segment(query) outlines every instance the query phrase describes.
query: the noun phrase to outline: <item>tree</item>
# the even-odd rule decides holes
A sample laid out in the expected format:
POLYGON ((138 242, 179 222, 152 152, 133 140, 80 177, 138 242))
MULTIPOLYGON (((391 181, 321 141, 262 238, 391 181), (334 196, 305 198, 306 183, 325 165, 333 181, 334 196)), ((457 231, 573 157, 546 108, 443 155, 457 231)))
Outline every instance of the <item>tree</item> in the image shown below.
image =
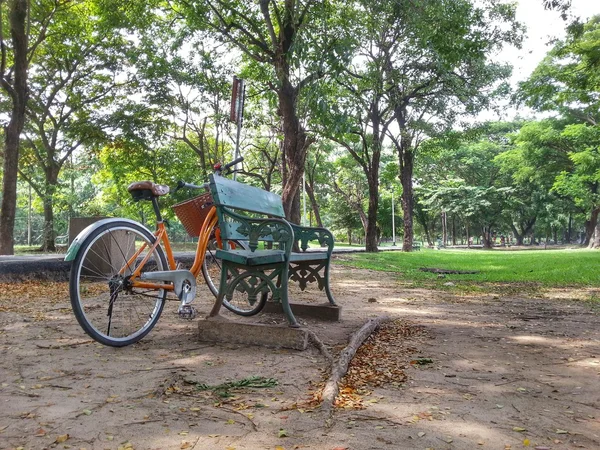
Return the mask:
MULTIPOLYGON (((600 211, 600 205, 596 199, 598 190, 598 163, 595 155, 598 151, 598 142, 597 138, 600 133, 600 52, 600 16, 594 16, 585 25, 575 21, 567 27, 567 35, 565 39, 556 43, 528 80, 520 84, 517 99, 540 111, 555 111, 562 116, 563 120, 554 122, 554 135, 550 141, 554 148, 559 148, 562 155, 573 164, 556 179, 554 191, 571 198, 579 208, 585 208, 587 213, 586 230, 586 241, 593 247, 600 246, 600 228, 597 232, 598 239, 594 237, 600 211)), ((550 129, 548 121, 545 128, 550 129)), ((531 142, 538 138, 532 137, 531 142)))
POLYGON ((230 0, 207 0, 196 4, 182 4, 182 10, 193 29, 207 29, 242 52, 246 61, 255 68, 251 70, 256 76, 256 80, 265 84, 276 96, 277 112, 281 118, 283 137, 282 156, 284 161, 282 175, 283 186, 282 197, 286 217, 293 222, 299 222, 299 188, 309 147, 314 141, 314 137, 308 134, 304 122, 299 113, 300 104, 308 93, 311 85, 330 71, 343 66, 345 59, 339 36, 335 36, 329 28, 333 13, 344 4, 337 2, 327 2, 284 0, 262 0, 258 2, 250 2, 230 0))
POLYGON ((75 152, 107 139, 104 130, 108 125, 105 112, 115 103, 116 90, 127 81, 120 69, 127 56, 121 51, 127 48, 127 42, 111 27, 106 27, 99 16, 94 16, 95 6, 92 1, 78 1, 57 12, 47 28, 49 34, 40 44, 30 64, 32 71, 30 78, 30 97, 27 111, 28 123, 24 130, 26 140, 20 164, 20 174, 32 187, 43 201, 45 222, 42 250, 54 251, 54 219, 55 197, 59 188, 59 174, 75 152), (117 81, 119 74, 124 81, 117 81))
POLYGON ((505 93, 506 86, 500 82, 510 75, 511 67, 490 61, 489 55, 506 44, 520 45, 521 28, 514 18, 515 14, 514 5, 492 3, 479 7, 462 0, 450 2, 430 0, 416 4, 412 2, 388 3, 386 20, 381 21, 385 31, 385 39, 379 44, 385 54, 385 83, 388 103, 392 108, 396 132, 390 126, 388 134, 394 145, 399 164, 399 176, 402 186, 402 202, 404 226, 403 251, 411 251, 413 235, 413 175, 415 156, 420 144, 426 136, 434 136, 441 131, 449 129, 459 116, 473 114, 491 105, 494 98, 505 93))
POLYGON ((539 111, 553 111, 573 121, 595 126, 600 123, 600 70, 600 55, 598 50, 600 46, 600 16, 594 16, 586 24, 575 23, 567 28, 567 38, 563 41, 558 41, 534 71, 529 79, 519 84, 518 100, 539 111))
POLYGON ((354 25, 352 34, 355 40, 351 46, 354 50, 352 63, 335 79, 333 88, 324 94, 330 98, 329 103, 320 116, 323 127, 321 133, 333 140, 348 151, 363 171, 368 187, 368 206, 365 227, 365 248, 367 252, 378 252, 378 239, 379 175, 383 144, 388 131, 392 109, 385 99, 385 83, 384 79, 386 59, 386 21, 389 10, 388 4, 380 2, 358 1, 355 5, 355 15, 360 18, 359 25, 354 25))
MULTIPOLYGON (((343 214, 340 214, 343 223, 350 224, 354 227, 359 222, 365 234, 368 224, 368 217, 365 211, 365 202, 368 202, 368 184, 364 176, 362 169, 350 155, 343 155, 336 159, 335 166, 335 172, 332 176, 331 185, 337 199, 334 203, 342 205, 343 214), (354 216, 354 219, 350 220, 349 215, 350 211, 354 216)), ((340 207, 336 209, 340 212, 340 207)), ((348 229, 350 233, 350 227, 348 229)))
POLYGON ((29 60, 28 55, 35 49, 29 48, 29 36, 26 24, 29 13, 29 0, 10 0, 9 5, 9 24, 12 46, 12 57, 8 57, 9 48, 4 39, 3 18, 4 2, 0 3, 0 84, 9 97, 11 105, 10 120, 4 134, 2 203, 0 213, 0 254, 14 254, 13 238, 15 218, 20 137, 25 123, 25 114, 28 95, 27 81, 29 60))

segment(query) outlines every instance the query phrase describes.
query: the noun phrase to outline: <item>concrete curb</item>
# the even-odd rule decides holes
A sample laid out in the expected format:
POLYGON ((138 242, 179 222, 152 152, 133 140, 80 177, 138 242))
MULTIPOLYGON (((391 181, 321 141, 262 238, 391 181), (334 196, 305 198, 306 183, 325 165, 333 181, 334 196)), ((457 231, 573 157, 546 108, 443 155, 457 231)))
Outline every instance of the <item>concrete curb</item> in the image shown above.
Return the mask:
MULTIPOLYGON (((71 262, 64 261, 64 254, 54 254, 55 255, 23 256, 0 256, 0 282, 17 282, 31 280, 67 281, 69 277, 71 262)), ((176 252, 174 258, 187 268, 191 267, 195 256, 195 252, 176 252)), ((334 255, 365 252, 364 248, 342 248, 334 249, 334 255)), ((400 251, 401 247, 394 248, 384 247, 379 251, 400 251)), ((307 251, 320 251, 319 247, 307 251)))

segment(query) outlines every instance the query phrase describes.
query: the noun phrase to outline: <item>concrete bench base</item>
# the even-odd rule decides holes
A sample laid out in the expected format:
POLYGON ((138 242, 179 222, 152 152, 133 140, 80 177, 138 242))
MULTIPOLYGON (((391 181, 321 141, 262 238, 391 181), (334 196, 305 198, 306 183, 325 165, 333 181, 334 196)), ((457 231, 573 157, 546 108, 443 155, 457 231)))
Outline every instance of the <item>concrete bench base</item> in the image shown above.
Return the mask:
POLYGON ((286 348, 298 350, 305 350, 308 345, 308 330, 301 328, 292 328, 286 325, 282 326, 246 323, 228 320, 222 317, 206 318, 199 321, 199 340, 203 341, 219 343, 231 343, 249 345, 256 345, 279 348, 286 348))
MULTIPOLYGON (((341 320, 341 307, 332 305, 328 303, 317 304, 291 303, 290 301, 290 306, 294 314, 301 317, 307 317, 319 319, 327 321, 337 321, 341 320)), ((267 302, 261 312, 270 313, 283 313, 282 307, 281 303, 267 302)))

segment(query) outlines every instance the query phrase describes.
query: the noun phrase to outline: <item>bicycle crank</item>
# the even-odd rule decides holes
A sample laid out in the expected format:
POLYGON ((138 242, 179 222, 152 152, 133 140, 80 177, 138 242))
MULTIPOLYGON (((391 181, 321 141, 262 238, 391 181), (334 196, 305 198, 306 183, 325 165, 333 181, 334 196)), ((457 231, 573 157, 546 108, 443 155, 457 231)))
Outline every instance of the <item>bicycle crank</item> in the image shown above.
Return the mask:
POLYGON ((170 270, 168 271, 145 272, 140 275, 140 280, 155 280, 167 282, 171 282, 173 285, 175 293, 181 302, 180 308, 188 305, 194 300, 196 293, 196 280, 192 273, 188 270, 170 270))

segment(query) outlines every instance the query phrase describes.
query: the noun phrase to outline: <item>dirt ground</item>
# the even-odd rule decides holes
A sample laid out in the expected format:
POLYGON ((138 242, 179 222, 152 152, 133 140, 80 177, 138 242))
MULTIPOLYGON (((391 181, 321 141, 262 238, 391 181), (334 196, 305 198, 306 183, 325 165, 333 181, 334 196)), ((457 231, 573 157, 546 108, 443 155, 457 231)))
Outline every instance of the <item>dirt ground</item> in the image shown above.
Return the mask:
MULTIPOLYGON (((156 328, 141 343, 122 349, 103 347, 85 336, 72 316, 65 283, 25 283, 0 286, 0 385, 0 449, 84 448, 89 449, 420 449, 600 449, 600 327, 597 310, 582 300, 592 293, 570 290, 508 296, 456 296, 447 292, 405 289, 397 275, 336 267, 332 275, 332 290, 343 310, 341 323, 300 320, 320 337, 334 355, 342 351, 350 336, 370 318, 386 314, 412 331, 388 342, 386 355, 371 354, 368 370, 406 375, 392 381, 354 391, 356 403, 364 409, 336 409, 329 427, 323 412, 311 401, 327 374, 328 363, 315 347, 300 351, 240 345, 200 343, 196 337, 198 321, 181 321, 176 317, 177 302, 169 302, 156 328), (223 391, 197 388, 198 384, 211 386, 258 376, 271 379, 269 387, 247 387, 223 391)), ((282 323, 282 317, 262 314, 252 319, 226 316, 232 320, 254 320, 264 323, 282 323)), ((208 292, 200 289, 197 307, 205 314, 210 305, 208 292)), ((301 296, 306 300, 324 299, 313 292, 301 296)), ((365 368, 350 369, 356 375, 365 368)))

